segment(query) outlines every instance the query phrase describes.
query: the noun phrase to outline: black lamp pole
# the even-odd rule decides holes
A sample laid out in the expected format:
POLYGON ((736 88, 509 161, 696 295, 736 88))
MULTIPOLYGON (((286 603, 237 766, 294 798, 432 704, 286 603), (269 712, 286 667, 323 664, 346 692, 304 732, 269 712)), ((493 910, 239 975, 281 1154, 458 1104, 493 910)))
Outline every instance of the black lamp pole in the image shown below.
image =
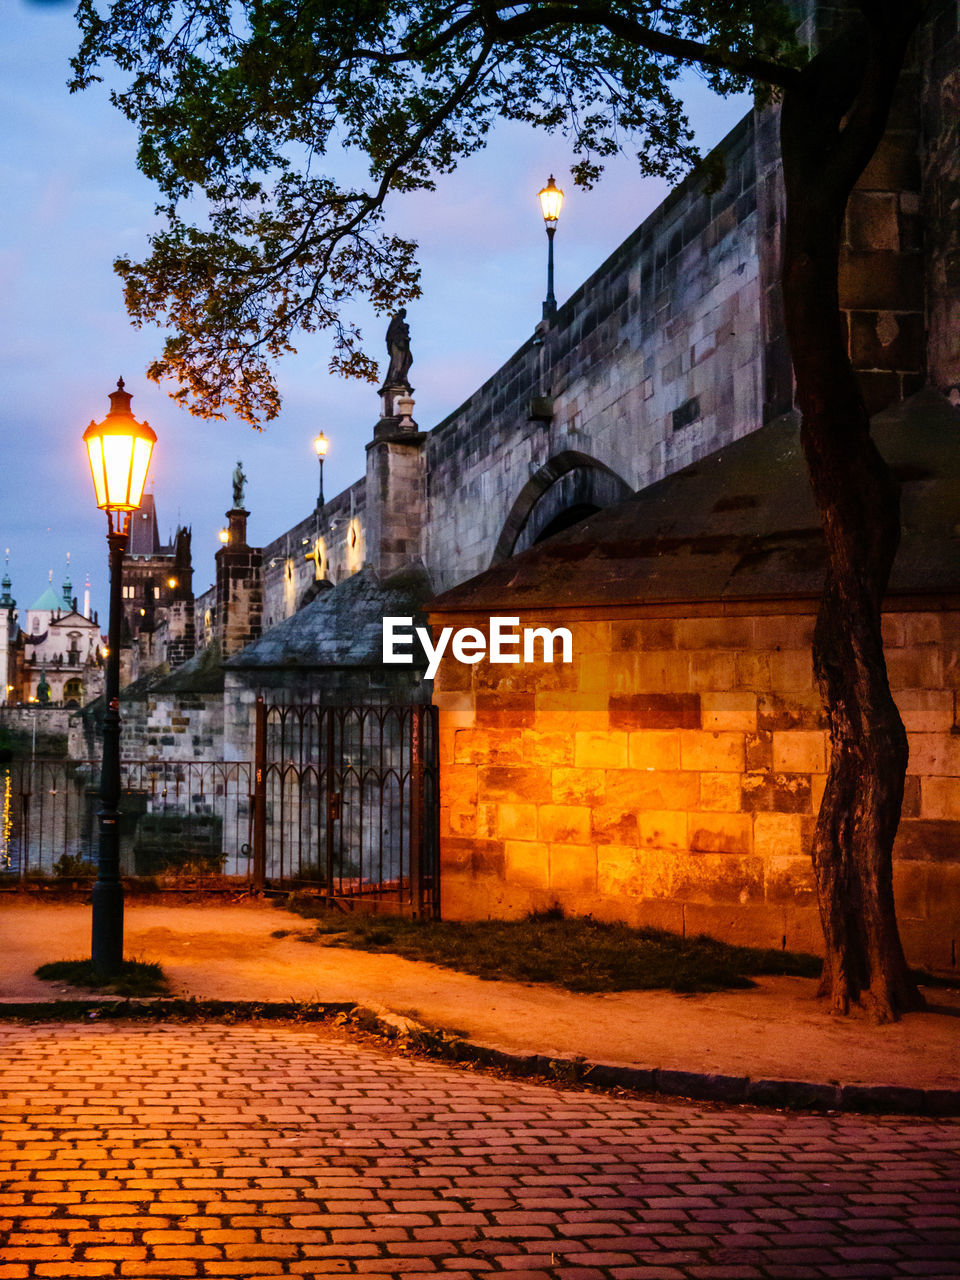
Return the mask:
POLYGON ((546 230, 548 241, 547 292, 542 314, 544 319, 551 317, 556 313, 557 305, 554 293, 554 237, 556 230, 556 221, 552 225, 547 221, 546 230))
POLYGON ((325 455, 329 445, 329 440, 321 430, 314 439, 313 446, 317 455, 319 464, 319 489, 317 503, 317 510, 318 512, 324 507, 323 476, 323 468, 325 455))
POLYGON ((119 670, 122 617, 122 584, 123 562, 128 538, 129 514, 118 515, 119 528, 114 528, 112 515, 108 513, 108 532, 110 583, 108 642, 105 687, 106 707, 103 730, 103 750, 100 790, 98 876, 92 892, 92 961, 104 974, 113 974, 119 971, 123 957, 123 888, 120 875, 119 839, 120 762, 119 670))
POLYGON ((130 512, 139 507, 157 433, 146 422, 138 423, 130 409, 131 396, 120 377, 116 390, 109 394, 111 408, 102 423, 92 421, 83 433, 98 507, 107 512, 110 579, 110 596, 100 796, 98 876, 92 893, 92 962, 101 972, 111 976, 120 970, 123 958, 123 889, 120 877, 119 834, 120 766, 120 734, 119 691, 123 561, 130 527, 130 512))

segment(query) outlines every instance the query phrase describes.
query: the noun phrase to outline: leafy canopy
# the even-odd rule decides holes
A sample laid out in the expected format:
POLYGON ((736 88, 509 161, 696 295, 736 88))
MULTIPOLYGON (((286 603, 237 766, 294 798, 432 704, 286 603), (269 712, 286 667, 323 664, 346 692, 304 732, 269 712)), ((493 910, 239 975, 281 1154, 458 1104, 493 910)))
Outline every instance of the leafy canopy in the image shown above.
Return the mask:
POLYGON ((138 165, 162 190, 162 223, 143 262, 116 261, 134 323, 155 322, 173 330, 148 376, 176 380, 175 398, 199 416, 221 417, 228 406, 254 425, 277 415, 280 400, 271 368, 298 331, 332 330, 334 344, 330 370, 374 381, 377 371, 347 316, 347 303, 360 293, 382 314, 419 295, 416 244, 385 229, 383 205, 389 194, 433 189, 438 177, 483 146, 496 119, 521 121, 569 136, 575 152, 574 181, 589 188, 600 176, 605 158, 630 146, 643 174, 676 178, 698 158, 674 85, 683 64, 696 64, 717 94, 790 82, 801 59, 786 6, 766 0, 624 0, 614 3, 371 0, 79 0, 82 44, 73 63, 72 90, 97 81, 99 64, 113 61, 129 83, 110 96, 139 130, 138 165), (369 182, 345 185, 327 173, 344 151, 362 153, 369 182))

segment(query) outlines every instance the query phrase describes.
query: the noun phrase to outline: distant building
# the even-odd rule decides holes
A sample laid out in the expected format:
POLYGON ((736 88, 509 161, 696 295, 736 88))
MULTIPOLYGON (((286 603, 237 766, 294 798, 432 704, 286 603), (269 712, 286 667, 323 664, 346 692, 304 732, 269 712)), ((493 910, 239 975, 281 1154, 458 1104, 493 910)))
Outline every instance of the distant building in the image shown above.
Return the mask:
MULTIPOLYGON (((20 636, 20 659, 14 679, 5 683, 15 685, 13 690, 8 689, 8 701, 80 707, 100 695, 103 685, 103 641, 96 613, 88 616, 79 609, 69 576, 65 577, 59 595, 53 587, 51 570, 49 586, 25 612, 25 627, 20 636)), ((4 578, 6 595, 10 578, 4 578)))
POLYGON ((190 658, 194 653, 192 574, 189 528, 178 528, 172 543, 160 542, 154 495, 146 492, 140 509, 132 513, 128 547, 123 569, 123 633, 121 641, 122 684, 127 684, 166 662, 175 667, 190 658))

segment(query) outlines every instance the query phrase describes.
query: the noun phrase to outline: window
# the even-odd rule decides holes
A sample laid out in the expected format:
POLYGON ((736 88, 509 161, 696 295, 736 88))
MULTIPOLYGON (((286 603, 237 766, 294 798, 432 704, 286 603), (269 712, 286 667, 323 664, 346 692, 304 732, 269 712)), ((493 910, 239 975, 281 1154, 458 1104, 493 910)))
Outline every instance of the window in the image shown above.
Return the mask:
POLYGON ((688 426, 700 417, 700 406, 698 397, 694 396, 682 404, 672 412, 672 431, 678 431, 688 426))

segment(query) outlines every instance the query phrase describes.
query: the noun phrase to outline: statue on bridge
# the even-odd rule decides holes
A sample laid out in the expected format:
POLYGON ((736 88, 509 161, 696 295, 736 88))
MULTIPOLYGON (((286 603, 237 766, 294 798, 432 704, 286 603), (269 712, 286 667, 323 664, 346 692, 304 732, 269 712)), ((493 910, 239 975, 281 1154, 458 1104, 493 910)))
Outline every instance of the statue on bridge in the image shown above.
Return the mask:
POLYGON ((409 325, 405 321, 406 309, 402 308, 391 320, 386 333, 386 343, 390 361, 384 384, 385 387, 409 389, 408 375, 412 362, 409 325))
POLYGON ((244 488, 247 478, 243 471, 242 461, 238 460, 237 464, 232 476, 233 492, 233 505, 234 509, 241 509, 243 506, 244 494, 244 488))

